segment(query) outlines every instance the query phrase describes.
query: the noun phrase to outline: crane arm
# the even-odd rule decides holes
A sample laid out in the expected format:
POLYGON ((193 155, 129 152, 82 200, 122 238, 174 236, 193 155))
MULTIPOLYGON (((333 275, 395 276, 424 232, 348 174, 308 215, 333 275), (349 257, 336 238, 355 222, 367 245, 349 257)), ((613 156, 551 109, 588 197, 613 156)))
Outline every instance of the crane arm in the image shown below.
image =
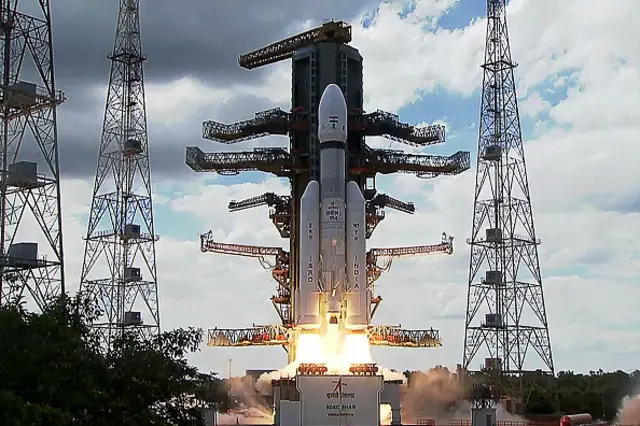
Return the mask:
POLYGON ((408 154, 401 152, 387 150, 369 149, 369 151, 365 156, 362 162, 361 169, 368 172, 374 171, 380 173, 385 174, 402 172, 414 174, 421 178, 431 178, 441 175, 456 175, 470 168, 470 153, 467 151, 460 151, 448 157, 444 156, 413 154, 408 154))
POLYGON ((353 116, 349 128, 361 130, 365 136, 381 136, 385 138, 417 147, 442 143, 445 141, 445 128, 441 125, 433 125, 422 127, 417 127, 401 122, 398 115, 380 110, 378 110, 372 113, 353 116))
POLYGON ((329 42, 346 44, 352 41, 351 26, 342 21, 335 22, 331 21, 321 26, 271 44, 267 46, 240 56, 238 60, 239 65, 244 68, 249 70, 290 58, 292 57, 295 50, 301 47, 321 42, 329 42))
POLYGON ((192 169, 197 172, 209 172, 213 171, 225 175, 234 175, 242 171, 257 170, 274 174, 278 176, 288 176, 293 166, 290 154, 283 148, 270 148, 254 149, 253 151, 237 152, 204 153, 199 147, 190 146, 186 148, 186 155, 185 162, 192 169))
POLYGON ((257 326, 239 329, 222 329, 214 328, 208 330, 208 346, 229 347, 258 346, 271 346, 287 344, 290 338, 289 330, 286 327, 277 325, 270 325, 268 326, 257 326))
POLYGON ((215 253, 236 255, 252 257, 279 256, 285 253, 283 249, 279 247, 274 247, 258 246, 238 244, 221 243, 213 240, 213 235, 212 230, 206 233, 201 235, 200 239, 202 252, 211 252, 215 253))
POLYGON ((441 347, 442 344, 438 330, 431 329, 419 330, 409 330, 394 326, 375 325, 368 328, 367 333, 371 345, 378 346, 388 346, 414 348, 441 347))
POLYGON ((412 255, 431 254, 440 254, 444 253, 449 254, 453 254, 453 237, 449 236, 445 233, 443 233, 441 244, 425 245, 411 246, 384 248, 373 248, 369 250, 369 256, 373 258, 382 257, 396 257, 412 255))
MULTIPOLYGON (((254 118, 233 123, 227 124, 211 120, 203 122, 202 129, 202 138, 226 144, 231 144, 251 140, 270 135, 285 135, 292 131, 308 130, 309 124, 306 111, 286 112, 279 108, 276 108, 256 113, 254 118)), ((399 142, 418 147, 445 142, 445 128, 440 125, 433 125, 425 127, 417 127, 401 122, 398 116, 394 114, 379 110, 369 114, 349 114, 349 130, 361 132, 365 136, 381 136, 399 142)))
POLYGON ((289 197, 285 196, 280 196, 274 193, 266 193, 259 196, 253 197, 243 200, 239 201, 233 200, 229 203, 228 208, 231 211, 238 211, 256 207, 264 205, 272 206, 279 205, 287 205, 289 197))
POLYGON ((410 202, 404 202, 396 199, 385 194, 377 194, 370 203, 376 207, 383 208, 388 207, 400 211, 411 214, 415 213, 415 207, 414 203, 410 202))
POLYGON ((202 138, 222 143, 229 144, 255 139, 269 135, 288 135, 289 129, 290 113, 286 112, 279 108, 276 108, 256 113, 254 118, 230 124, 226 124, 210 120, 203 122, 202 133, 202 138))
MULTIPOLYGON (((222 329, 214 328, 208 330, 207 346, 228 347, 267 346, 283 345, 291 342, 294 337, 288 327, 277 325, 256 326, 238 329, 222 329)), ((388 346, 412 348, 441 347, 442 343, 438 331, 433 329, 419 330, 407 330, 394 326, 377 326, 369 326, 366 332, 370 344, 377 346, 388 346)))

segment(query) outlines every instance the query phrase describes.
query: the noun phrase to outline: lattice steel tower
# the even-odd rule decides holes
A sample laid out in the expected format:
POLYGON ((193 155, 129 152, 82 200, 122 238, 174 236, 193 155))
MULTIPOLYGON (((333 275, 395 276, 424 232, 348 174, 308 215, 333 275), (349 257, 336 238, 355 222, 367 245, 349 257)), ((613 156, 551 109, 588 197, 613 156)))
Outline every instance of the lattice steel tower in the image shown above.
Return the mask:
POLYGON ((88 225, 84 261, 81 279, 81 290, 94 297, 105 312, 104 317, 93 325, 107 346, 125 330, 133 330, 145 338, 159 332, 159 320, 155 244, 157 238, 154 231, 143 70, 143 60, 140 32, 139 0, 120 0, 114 48, 110 57, 111 69, 92 205, 88 225))
POLYGON ((65 100, 64 95, 55 88, 50 6, 47 0, 26 2, 34 15, 28 15, 17 10, 20 4, 19 0, 2 0, 0 4, 0 48, 2 85, 0 89, 1 99, 0 115, 2 120, 1 136, 0 235, 0 304, 29 293, 41 309, 50 297, 58 296, 65 291, 64 280, 62 225, 61 215, 56 114, 57 106, 65 100))
POLYGON ((535 233, 525 162, 513 71, 516 65, 512 62, 508 36, 504 0, 487 0, 488 22, 480 121, 474 214, 471 240, 471 252, 463 366, 471 370, 471 364, 482 348, 485 353, 484 370, 499 375, 523 377, 527 371, 540 369, 552 374, 554 370, 537 248, 539 242, 535 233), (532 364, 527 362, 530 348, 537 354, 542 363, 532 364))

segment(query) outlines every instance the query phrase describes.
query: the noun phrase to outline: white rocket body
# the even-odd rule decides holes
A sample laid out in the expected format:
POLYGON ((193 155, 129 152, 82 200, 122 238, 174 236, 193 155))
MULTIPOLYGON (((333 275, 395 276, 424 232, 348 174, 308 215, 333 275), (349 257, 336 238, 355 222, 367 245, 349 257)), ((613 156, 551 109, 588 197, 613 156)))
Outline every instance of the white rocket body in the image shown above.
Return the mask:
POLYGON ((370 322, 370 296, 366 281, 365 212, 365 200, 357 182, 346 183, 347 106, 343 95, 338 85, 330 84, 324 90, 319 105, 319 125, 318 136, 320 144, 320 182, 310 181, 303 194, 300 204, 300 257, 299 294, 294 302, 298 307, 296 311, 296 323, 302 329, 320 328, 326 324, 340 324, 349 329, 364 329, 370 322))

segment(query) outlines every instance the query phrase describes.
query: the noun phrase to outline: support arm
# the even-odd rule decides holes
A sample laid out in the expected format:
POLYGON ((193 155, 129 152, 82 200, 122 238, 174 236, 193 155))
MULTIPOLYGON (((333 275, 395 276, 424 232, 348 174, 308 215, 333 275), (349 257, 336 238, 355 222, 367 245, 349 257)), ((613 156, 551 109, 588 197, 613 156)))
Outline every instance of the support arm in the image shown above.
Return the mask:
POLYGON ((209 172, 213 171, 223 175, 236 175, 242 171, 249 171, 256 170, 271 173, 283 177, 289 176, 293 166, 289 153, 283 148, 265 148, 244 152, 233 152, 205 153, 198 147, 191 146, 186 148, 186 164, 192 169, 197 172, 209 172))
POLYGON ((239 201, 233 200, 229 203, 228 208, 231 211, 238 211, 252 208, 264 205, 272 206, 283 203, 284 204, 288 203, 288 197, 276 195, 275 193, 265 193, 265 194, 247 199, 239 201))
MULTIPOLYGON (((210 120, 203 123, 202 138, 226 144, 231 144, 251 140, 270 135, 285 135, 292 131, 309 131, 309 123, 306 111, 286 112, 278 108, 268 110, 256 113, 254 118, 230 124, 210 120)), ((397 115, 379 110, 369 114, 350 114, 349 119, 349 130, 359 132, 366 136, 378 136, 402 143, 417 147, 442 143, 445 141, 445 127, 440 125, 434 125, 423 127, 417 127, 401 122, 397 115)))
POLYGON ((380 136, 385 138, 417 147, 442 143, 445 141, 445 128, 441 125, 433 125, 422 127, 417 127, 401 122, 398 115, 383 111, 378 110, 372 113, 353 116, 350 125, 350 129, 361 130, 365 136, 380 136))
POLYGON ((370 344, 376 346, 389 346, 411 348, 441 347, 442 345, 438 330, 431 329, 425 330, 408 330, 393 326, 384 326, 378 325, 376 326, 370 326, 367 331, 370 344))
POLYGON ((441 175, 457 175, 470 168, 470 153, 467 151, 460 151, 448 157, 442 156, 414 154, 407 154, 400 152, 385 150, 379 150, 369 149, 368 153, 363 159, 359 169, 367 173, 375 172, 384 174, 397 173, 409 173, 417 175, 420 178, 432 178, 441 175))
POLYGON ((290 114, 278 108, 256 113, 254 118, 230 124, 226 124, 214 121, 205 121, 203 124, 202 138, 222 143, 229 144, 255 139, 269 135, 286 135, 289 131, 289 126, 290 114))
POLYGON ((233 200, 229 203, 228 207, 230 211, 238 211, 266 205, 270 206, 269 213, 269 217, 282 238, 290 238, 291 230, 291 196, 281 196, 274 193, 264 193, 266 194, 239 201, 233 200))
POLYGON ((375 258, 382 257, 396 257, 412 255, 429 254, 453 254, 453 243, 454 237, 450 236, 443 232, 441 242, 442 243, 429 245, 407 246, 384 248, 374 248, 370 249, 368 255, 375 258))
POLYGON ((371 200, 366 203, 366 239, 370 238, 376 228, 385 217, 385 213, 384 208, 387 207, 395 209, 406 213, 413 214, 415 211, 415 205, 410 202, 403 202, 384 194, 378 194, 371 200))
MULTIPOLYGON (((207 346, 228 347, 267 346, 275 346, 284 345, 291 342, 294 337, 290 329, 284 326, 270 325, 268 326, 257 326, 240 329, 222 329, 214 328, 208 330, 207 346)), ((442 346, 438 330, 433 329, 425 330, 407 330, 392 326, 383 326, 377 325, 368 327, 366 333, 371 344, 377 346, 388 346, 414 348, 438 347, 442 346)))
POLYGON ((403 212, 411 214, 415 213, 415 207, 414 203, 410 202, 404 202, 396 199, 385 194, 377 194, 370 203, 371 205, 376 207, 383 208, 387 207, 403 212))
POLYGON ((229 347, 258 346, 274 346, 286 344, 290 341, 289 331, 286 327, 277 325, 271 325, 269 326, 257 326, 241 329, 222 329, 214 328, 208 330, 208 346, 229 347))
POLYGON ((372 248, 367 253, 367 277, 369 285, 373 285, 382 273, 390 269, 393 259, 397 257, 414 255, 435 254, 453 254, 453 237, 449 236, 444 232, 440 244, 383 248, 372 248), (379 258, 387 258, 382 265, 378 264, 379 258))

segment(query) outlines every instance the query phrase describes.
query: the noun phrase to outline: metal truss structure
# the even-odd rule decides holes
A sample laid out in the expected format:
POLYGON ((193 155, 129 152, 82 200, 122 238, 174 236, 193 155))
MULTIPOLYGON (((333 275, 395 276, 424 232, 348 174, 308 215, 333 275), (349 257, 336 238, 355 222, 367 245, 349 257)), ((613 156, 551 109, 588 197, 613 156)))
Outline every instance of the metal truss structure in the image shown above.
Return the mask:
MULTIPOLYGON (((298 172, 305 169, 296 158, 295 154, 290 154, 283 148, 257 148, 252 151, 242 152, 227 152, 205 153, 198 147, 189 146, 186 152, 186 164, 195 171, 200 172, 213 171, 223 175, 235 175, 242 171, 260 171, 274 174, 280 177, 290 177, 292 173, 298 172)), ((369 173, 376 172, 381 174, 404 173, 413 174, 421 178, 432 178, 441 175, 456 175, 470 168, 470 159, 469 152, 460 151, 450 156, 443 156, 416 154, 407 154, 400 151, 376 149, 369 148, 363 158, 357 158, 349 169, 349 173, 369 173)))
POLYGON ((291 234, 291 208, 292 210, 291 196, 282 196, 272 193, 266 193, 262 195, 239 201, 234 200, 229 203, 228 208, 230 212, 238 211, 265 205, 270 206, 269 217, 277 229, 282 238, 290 238, 291 234))
POLYGON ((266 65, 284 60, 292 57, 296 49, 311 44, 322 42, 327 42, 343 44, 349 43, 352 39, 351 30, 351 26, 342 21, 334 22, 333 21, 325 24, 320 27, 312 29, 240 56, 238 60, 239 65, 246 69, 254 69, 266 65))
POLYGON ((536 236, 529 191, 513 71, 516 65, 512 61, 508 36, 504 0, 487 0, 488 20, 480 123, 473 228, 470 240, 471 252, 463 361, 463 368, 468 368, 481 350, 486 354, 482 370, 494 376, 496 380, 501 376, 523 377, 530 370, 541 370, 553 375, 554 369, 537 247, 540 242, 536 236), (534 367, 526 362, 531 356, 531 350, 541 362, 534 367))
MULTIPOLYGON (((280 247, 257 246, 240 244, 234 244, 218 242, 213 239, 213 232, 210 231, 200 236, 200 246, 202 252, 207 252, 258 258, 263 268, 270 270, 273 278, 278 284, 276 295, 272 296, 271 300, 283 323, 287 323, 288 316, 290 311, 292 288, 291 289, 290 263, 291 257, 289 252, 280 247)), ((408 256, 434 254, 453 254, 453 237, 443 234, 440 244, 383 248, 372 248, 366 253, 367 284, 373 287, 383 272, 389 271, 394 258, 408 256)), ((382 299, 379 295, 372 298, 371 302, 373 306, 372 315, 374 315, 382 299)))
MULTIPOLYGON (((214 328, 208 330, 208 345, 219 347, 266 346, 280 346, 294 340, 296 331, 283 326, 270 325, 268 326, 258 326, 242 329, 222 329, 214 328)), ((407 330, 399 327, 375 325, 368 328, 366 332, 370 345, 379 346, 412 348, 429 348, 442 346, 438 330, 407 330)))
MULTIPOLYGON (((289 239, 289 251, 279 247, 263 247, 215 242, 210 232, 201 236, 201 251, 257 257, 277 282, 277 292, 271 299, 283 326, 255 327, 237 330, 210 329, 209 344, 216 346, 279 345, 289 348, 290 361, 294 358, 289 341, 295 337, 292 296, 298 287, 299 247, 298 235, 300 198, 309 181, 319 179, 319 144, 317 140, 318 104, 322 90, 329 83, 337 83, 345 96, 348 111, 347 168, 348 179, 356 182, 362 189, 366 204, 366 238, 370 237, 384 217, 386 207, 410 214, 415 212, 415 205, 376 192, 375 179, 376 174, 409 173, 421 178, 431 178, 442 175, 456 175, 470 168, 470 152, 460 152, 447 156, 408 154, 400 150, 373 149, 364 142, 367 137, 378 136, 419 148, 445 142, 445 128, 440 125, 417 127, 401 122, 397 115, 378 110, 368 114, 363 111, 362 58, 356 49, 345 45, 351 41, 351 27, 343 22, 330 22, 318 27, 239 57, 239 63, 243 68, 252 69, 288 58, 292 58, 292 106, 290 112, 277 108, 257 113, 253 118, 232 124, 209 121, 203 123, 202 138, 225 144, 233 144, 270 135, 288 135, 290 143, 288 148, 258 148, 242 152, 204 152, 194 145, 186 148, 186 164, 196 172, 214 172, 224 175, 234 175, 244 171, 260 171, 289 179, 292 193, 284 195, 270 193, 230 203, 229 210, 236 211, 264 205, 269 206, 269 216, 283 238, 289 239)), ((367 252, 368 284, 373 286, 381 273, 389 269, 394 258, 401 256, 438 253, 452 254, 454 240, 445 235, 440 244, 382 249, 372 249, 367 252)), ((369 330, 369 341, 375 345, 414 347, 434 347, 440 345, 440 338, 434 330, 403 330, 398 327, 376 326, 369 330)), ((373 314, 383 298, 376 296, 371 299, 373 314)))
POLYGON ((63 93, 56 90, 54 72, 51 9, 49 1, 23 2, 16 0, 2 0, 0 12, 1 102, 0 113, 2 124, 1 134, 0 215, 0 304, 17 301, 28 294, 32 298, 41 310, 49 301, 65 292, 59 162, 56 109, 66 99, 63 93), (21 3, 29 3, 34 14, 30 16, 20 11, 21 3))
POLYGON ((158 300, 155 244, 158 238, 154 229, 143 68, 144 57, 142 53, 140 30, 139 0, 120 0, 114 48, 110 57, 111 69, 92 205, 87 229, 86 244, 80 289, 95 299, 105 315, 92 325, 107 349, 125 331, 134 333, 143 338, 149 338, 158 333, 160 328, 158 300))
MULTIPOLYGON (((310 124, 307 110, 298 109, 289 113, 279 108, 256 113, 255 118, 230 124, 226 124, 214 121, 207 121, 203 123, 202 135, 204 139, 227 144, 242 142, 270 135, 285 135, 291 132, 309 131, 310 124)), ((445 128, 441 125, 433 125, 421 127, 415 127, 400 121, 398 115, 378 110, 372 113, 364 114, 360 111, 349 115, 349 130, 362 132, 364 136, 380 136, 398 142, 416 147, 420 147, 445 142, 445 128)))

